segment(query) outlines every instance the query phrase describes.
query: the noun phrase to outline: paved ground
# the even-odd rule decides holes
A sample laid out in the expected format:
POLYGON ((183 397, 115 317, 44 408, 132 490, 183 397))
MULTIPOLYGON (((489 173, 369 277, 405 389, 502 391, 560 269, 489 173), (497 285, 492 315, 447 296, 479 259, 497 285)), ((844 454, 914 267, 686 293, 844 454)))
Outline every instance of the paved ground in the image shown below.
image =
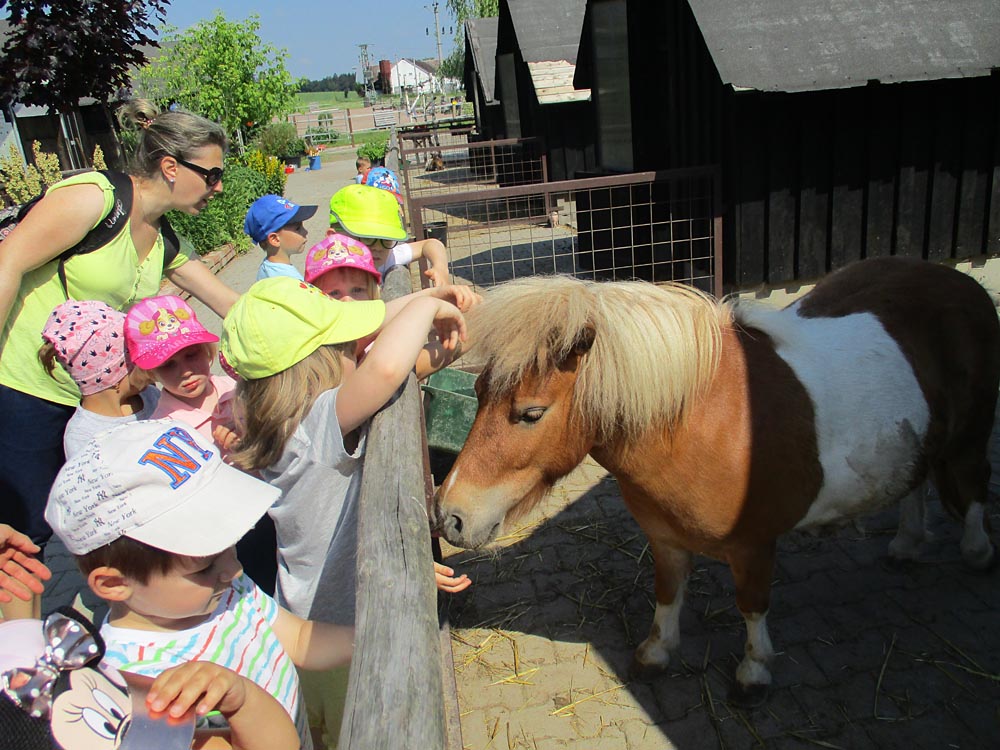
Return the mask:
MULTIPOLYGON (((682 620, 683 642, 671 675, 648 685, 628 681, 626 671, 634 646, 645 637, 652 615, 652 567, 642 534, 622 506, 614 480, 590 462, 571 474, 493 553, 477 554, 449 550, 453 564, 476 581, 470 590, 449 600, 464 742, 469 750, 528 748, 624 749, 779 748, 1000 748, 1000 615, 996 573, 972 575, 963 568, 957 550, 958 528, 935 506, 929 522, 937 536, 921 562, 901 571, 884 565, 885 548, 894 530, 895 510, 826 538, 794 535, 782 542, 769 621, 778 657, 773 667, 775 685, 767 705, 752 711, 731 710, 723 701, 743 646, 744 634, 727 569, 712 561, 698 560, 682 620)), ((310 244, 322 238, 330 195, 354 176, 353 154, 348 151, 342 161, 327 161, 320 171, 291 174, 286 194, 296 202, 317 204, 322 208, 308 224, 310 244)), ((69 601, 84 586, 65 550, 55 542, 47 550, 55 577, 43 602, 46 611, 69 601)), ((237 259, 219 274, 232 287, 244 291, 252 282, 261 256, 256 250, 237 259)), ((994 449, 994 491, 1000 490, 1000 450, 994 449)), ((201 320, 217 332, 219 319, 199 309, 201 320)), ((995 529, 1000 523, 997 507, 990 512, 995 529)))
MULTIPOLYGON (((778 656, 773 666, 774 685, 767 704, 751 712, 730 708, 724 700, 743 648, 745 627, 734 603, 731 574, 724 565, 699 557, 689 587, 682 619, 682 645, 668 676, 648 684, 629 681, 627 670, 634 647, 646 636, 653 615, 652 567, 644 537, 623 506, 614 480, 595 464, 586 463, 558 485, 554 493, 491 553, 479 554, 448 549, 450 564, 473 577, 473 587, 449 601, 464 743, 467 750, 569 748, 580 750, 742 748, 995 748, 1000 747, 1000 631, 996 572, 972 575, 962 565, 958 551, 959 528, 933 502, 929 525, 936 537, 919 563, 900 570, 885 564, 885 549, 895 530, 895 509, 823 539, 798 533, 782 540, 768 621, 778 656)), ((994 450, 994 495, 1000 488, 1000 451, 994 450)), ((1000 523, 1000 509, 990 511, 994 530, 1000 523)))

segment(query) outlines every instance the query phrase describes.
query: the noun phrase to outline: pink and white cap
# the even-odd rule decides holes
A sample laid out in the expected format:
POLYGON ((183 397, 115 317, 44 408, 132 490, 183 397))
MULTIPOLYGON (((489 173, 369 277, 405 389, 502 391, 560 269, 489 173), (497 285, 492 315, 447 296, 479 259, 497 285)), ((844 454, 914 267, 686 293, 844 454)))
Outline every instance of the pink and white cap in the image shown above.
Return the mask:
POLYGON ((132 422, 99 433, 62 467, 51 489, 44 517, 72 554, 80 556, 125 536, 177 555, 208 556, 223 552, 243 536, 280 496, 280 490, 224 463, 215 444, 185 423, 167 419, 132 422))
POLYGON ((126 320, 125 333, 129 354, 133 362, 140 368, 151 369, 158 367, 181 350, 194 344, 219 342, 219 337, 208 331, 198 320, 192 308, 182 298, 172 295, 166 295, 142 299, 128 311, 126 320))
POLYGON ((357 239, 343 234, 331 234, 308 250, 305 265, 305 281, 311 283, 333 269, 346 267, 359 269, 373 275, 377 283, 381 283, 381 273, 375 268, 374 260, 368 247, 357 239))
POLYGON ((124 331, 125 315, 102 302, 69 300, 56 307, 50 315, 41 336, 54 346, 57 358, 78 386, 82 395, 91 395, 112 387, 123 379, 129 370, 126 355, 124 331))

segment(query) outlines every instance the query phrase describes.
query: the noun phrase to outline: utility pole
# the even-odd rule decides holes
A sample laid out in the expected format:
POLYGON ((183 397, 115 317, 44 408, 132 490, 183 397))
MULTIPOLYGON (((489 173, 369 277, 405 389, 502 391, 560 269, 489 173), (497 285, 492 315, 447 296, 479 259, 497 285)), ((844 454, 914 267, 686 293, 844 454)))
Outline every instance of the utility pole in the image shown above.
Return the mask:
POLYGON ((368 52, 368 43, 358 44, 360 49, 359 62, 361 69, 361 74, 364 91, 364 97, 366 105, 371 103, 374 99, 373 79, 370 70, 370 62, 368 52))
POLYGON ((442 53, 441 34, 441 27, 439 22, 438 11, 439 3, 435 0, 432 5, 432 9, 434 14, 436 37, 438 69, 440 69, 443 61, 442 53))

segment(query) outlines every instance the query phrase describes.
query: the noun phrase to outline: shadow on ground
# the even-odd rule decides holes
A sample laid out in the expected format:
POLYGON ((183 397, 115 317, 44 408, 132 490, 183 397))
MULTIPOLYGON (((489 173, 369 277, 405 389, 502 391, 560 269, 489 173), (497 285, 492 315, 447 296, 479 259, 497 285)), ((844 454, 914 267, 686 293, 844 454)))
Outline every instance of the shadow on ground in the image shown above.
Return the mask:
MULTIPOLYGON (((503 547, 489 552, 456 551, 447 561, 476 582, 466 593, 442 599, 452 625, 460 691, 480 684, 482 694, 461 696, 464 710, 497 702, 495 736, 504 716, 509 747, 531 747, 523 723, 518 736, 516 722, 521 717, 541 725, 534 738, 551 735, 545 724, 577 714, 581 741, 558 746, 602 747, 606 729, 639 713, 620 710, 630 697, 646 713, 644 733, 627 732, 620 747, 735 748, 763 747, 890 748, 1000 747, 1000 610, 996 607, 996 573, 973 575, 964 568, 957 551, 960 528, 932 502, 927 521, 935 536, 920 562, 895 570, 883 558, 895 528, 895 510, 867 519, 866 530, 851 526, 823 538, 794 533, 781 540, 768 622, 777 657, 773 665, 774 684, 767 703, 755 710, 732 709, 724 701, 745 643, 743 620, 735 606, 731 575, 723 564, 697 557, 681 621, 682 644, 666 676, 650 683, 630 682, 627 672, 634 648, 647 634, 654 606, 652 565, 645 538, 622 504, 614 478, 605 477, 570 505, 528 518, 503 547)), ((476 735, 463 721, 467 747, 479 747, 476 735)), ((486 708, 486 738, 491 741, 490 710, 486 708)), ((995 528, 1000 518, 995 505, 990 516, 995 528)))

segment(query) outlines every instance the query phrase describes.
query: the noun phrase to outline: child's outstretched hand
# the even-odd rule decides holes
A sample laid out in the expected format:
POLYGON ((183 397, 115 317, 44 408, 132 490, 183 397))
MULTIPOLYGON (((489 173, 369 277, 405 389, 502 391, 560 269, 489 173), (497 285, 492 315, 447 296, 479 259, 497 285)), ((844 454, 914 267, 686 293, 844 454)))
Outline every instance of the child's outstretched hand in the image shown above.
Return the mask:
POLYGON ((447 285, 449 281, 449 274, 446 267, 444 268, 437 268, 432 266, 423 272, 424 274, 431 282, 432 287, 441 287, 447 285))
POLYGON ((458 307, 461 312, 465 313, 473 306, 482 301, 482 297, 469 286, 463 285, 446 284, 431 290, 431 295, 449 302, 458 307))
POLYGON ((466 574, 458 576, 454 575, 455 571, 451 568, 435 561, 434 564, 435 576, 435 580, 438 590, 450 593, 457 593, 464 590, 470 586, 472 582, 466 574))
POLYGON ((44 589, 43 581, 51 579, 51 571, 41 562, 33 556, 41 550, 28 537, 5 524, 0 524, 0 603, 10 603, 14 597, 26 601, 30 600, 33 595, 40 595, 44 589))
POLYGON ((459 344, 467 339, 467 332, 465 319, 460 310, 452 304, 443 300, 438 300, 438 306, 432 323, 438 334, 443 350, 455 350, 459 344))
POLYGON ((179 718, 193 708, 198 716, 203 716, 213 710, 218 710, 224 715, 232 714, 242 708, 247 697, 247 679, 231 670, 215 663, 202 661, 192 661, 163 671, 154 681, 147 696, 147 704, 153 712, 167 712, 171 717, 179 718))

